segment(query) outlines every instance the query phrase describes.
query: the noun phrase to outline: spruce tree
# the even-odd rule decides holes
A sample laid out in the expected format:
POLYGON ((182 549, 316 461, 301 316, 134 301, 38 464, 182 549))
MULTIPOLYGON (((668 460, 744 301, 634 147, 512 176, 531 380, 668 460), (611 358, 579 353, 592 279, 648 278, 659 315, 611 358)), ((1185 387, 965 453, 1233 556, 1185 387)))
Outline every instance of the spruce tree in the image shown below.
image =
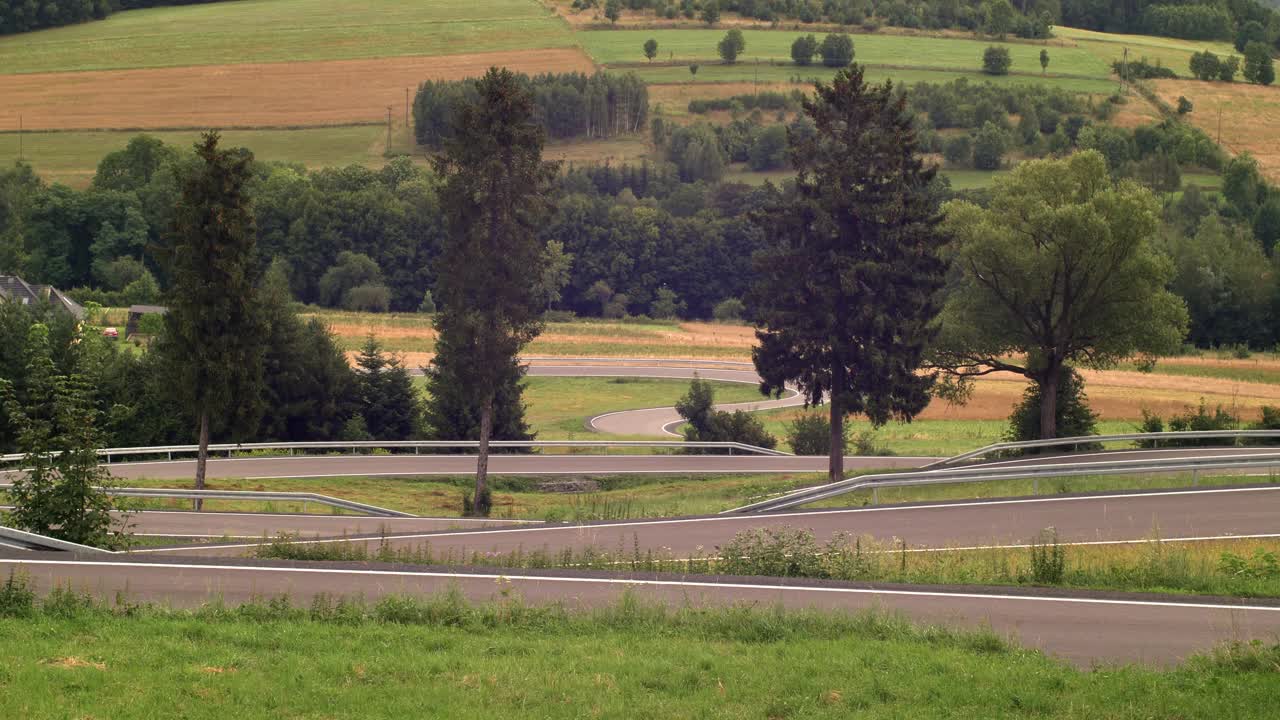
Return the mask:
POLYGON ((169 385, 195 417, 199 447, 195 480, 197 490, 204 487, 210 437, 215 432, 237 437, 256 431, 261 410, 261 386, 267 329, 257 301, 258 264, 255 256, 256 228, 246 188, 251 176, 252 155, 246 151, 219 149, 219 134, 209 131, 196 145, 197 167, 184 181, 169 242, 157 252, 170 270, 171 285, 165 294, 165 331, 155 347, 167 360, 175 375, 169 385))
POLYGON ((421 403, 418 392, 400 358, 383 353, 379 344, 373 336, 369 336, 356 361, 360 371, 358 386, 360 412, 368 432, 376 440, 410 440, 420 433, 422 413, 421 403))
POLYGON ((814 98, 804 100, 803 111, 817 130, 804 138, 791 133, 791 157, 798 174, 793 192, 779 197, 757 217, 769 242, 755 261, 759 279, 750 297, 757 311, 759 346, 753 349, 753 361, 763 380, 761 390, 778 396, 789 383, 797 385, 810 406, 827 400, 831 419, 830 480, 843 477, 844 416, 863 413, 877 427, 892 418, 909 420, 926 407, 934 376, 917 372, 935 332, 930 326, 939 309, 936 296, 943 282, 944 263, 938 257, 945 236, 937 229, 940 217, 929 190, 936 171, 919 160, 919 146, 905 98, 891 83, 869 87, 858 65, 837 73, 831 84, 817 83, 814 98))
POLYGON ((454 135, 433 165, 443 181, 440 197, 448 231, 439 263, 437 291, 442 310, 434 317, 439 339, 429 386, 434 419, 442 414, 441 400, 451 393, 465 393, 479 420, 474 513, 486 516, 489 509, 487 481, 489 447, 500 392, 511 392, 513 373, 518 377, 517 357, 522 349, 541 332, 546 298, 545 273, 546 251, 537 234, 549 212, 548 188, 557 171, 555 165, 541 160, 545 133, 537 119, 533 98, 511 71, 492 67, 476 85, 476 99, 455 109, 454 135))

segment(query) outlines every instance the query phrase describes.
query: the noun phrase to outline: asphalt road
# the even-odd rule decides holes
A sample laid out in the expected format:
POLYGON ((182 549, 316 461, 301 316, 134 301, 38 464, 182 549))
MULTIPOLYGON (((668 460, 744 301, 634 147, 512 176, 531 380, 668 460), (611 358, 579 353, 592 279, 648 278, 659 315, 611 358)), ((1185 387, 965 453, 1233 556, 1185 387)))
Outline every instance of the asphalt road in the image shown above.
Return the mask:
POLYGON ((391 518, 348 515, 311 515, 276 513, 196 512, 186 511, 145 511, 127 514, 128 530, 134 534, 148 536, 216 538, 252 538, 273 537, 281 533, 296 534, 306 537, 318 536, 331 537, 370 534, 396 534, 532 524, 533 521, 467 518, 391 518))
MULTIPOLYGON (((718 473, 821 473, 827 470, 828 458, 803 456, 715 455, 512 455, 491 455, 488 472, 497 475, 602 475, 633 473, 658 474, 718 473)), ((242 478, 246 479, 447 475, 466 475, 475 473, 476 458, 472 455, 408 455, 374 456, 353 455, 349 456, 304 456, 269 458, 209 459, 207 478, 242 478)), ((173 479, 194 477, 195 460, 104 464, 114 477, 125 479, 173 479)), ((847 457, 845 469, 912 468, 931 462, 935 458, 889 457, 847 457)))
POLYGON ((1066 593, 1038 594, 1018 588, 1007 594, 987 588, 954 589, 898 586, 862 586, 840 583, 758 578, 661 577, 603 573, 467 571, 354 564, 306 565, 238 560, 215 566, 209 559, 167 558, 144 562, 132 557, 82 559, 41 553, 0 555, 0 575, 9 567, 19 567, 29 575, 39 593, 63 586, 105 597, 165 603, 174 606, 195 606, 216 597, 233 604, 256 598, 287 595, 297 604, 321 593, 359 595, 369 602, 389 594, 429 594, 455 588, 473 601, 502 600, 512 593, 532 604, 559 602, 571 607, 592 607, 616 602, 624 590, 645 599, 681 606, 751 605, 844 610, 889 609, 919 622, 986 628, 1085 667, 1099 662, 1130 661, 1169 664, 1228 640, 1275 640, 1280 634, 1280 608, 1254 603, 1127 595, 1100 597, 1066 593))
MULTIPOLYGON (((1054 528, 1063 542, 1109 542, 1147 539, 1209 538, 1280 534, 1280 486, 1243 487, 951 502, 747 515, 729 515, 584 524, 563 524, 386 534, 385 541, 395 548, 415 549, 428 545, 434 553, 461 557, 471 553, 596 548, 610 551, 655 550, 681 557, 711 552, 745 530, 767 527, 806 528, 823 544, 838 533, 872 537, 884 543, 906 543, 909 548, 928 548, 1023 544, 1035 539, 1045 528, 1054 528)), ((251 551, 257 543, 246 542, 196 548, 146 549, 137 553, 159 555, 239 556, 251 551)), ((341 542, 364 543, 373 550, 385 537, 345 538, 341 542)), ((247 516, 246 524, 261 521, 260 529, 269 527, 275 516, 247 516)))

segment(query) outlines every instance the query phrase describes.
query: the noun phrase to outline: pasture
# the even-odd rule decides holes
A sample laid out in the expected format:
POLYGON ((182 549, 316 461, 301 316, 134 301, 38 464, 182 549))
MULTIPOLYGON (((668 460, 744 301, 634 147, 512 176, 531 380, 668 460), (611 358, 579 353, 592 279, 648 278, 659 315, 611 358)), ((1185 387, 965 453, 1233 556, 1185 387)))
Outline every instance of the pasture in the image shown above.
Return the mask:
POLYGON ((0 38, 0 74, 82 71, 251 63, 292 62, 442 55, 571 47, 574 40, 563 20, 534 0, 487 0, 465 3, 448 0, 375 0, 353 4, 313 0, 240 0, 236 1, 157 8, 117 13, 106 20, 0 38))
POLYGON ((1264 175, 1273 181, 1280 181, 1280 149, 1274 141, 1280 134, 1280 87, 1252 85, 1241 82, 1227 83, 1177 79, 1152 81, 1157 93, 1167 104, 1176 105, 1177 97, 1184 96, 1193 102, 1194 110, 1186 117, 1214 139, 1221 138, 1221 144, 1233 154, 1249 151, 1257 159, 1264 175))

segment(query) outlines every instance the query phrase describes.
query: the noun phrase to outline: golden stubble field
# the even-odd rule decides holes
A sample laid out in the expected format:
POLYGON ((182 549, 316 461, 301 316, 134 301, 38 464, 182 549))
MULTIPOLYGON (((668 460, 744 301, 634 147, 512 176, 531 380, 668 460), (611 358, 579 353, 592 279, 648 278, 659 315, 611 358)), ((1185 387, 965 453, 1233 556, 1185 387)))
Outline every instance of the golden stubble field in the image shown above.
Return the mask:
MULTIPOLYGON (((751 327, 714 323, 686 322, 668 325, 631 325, 619 323, 552 323, 525 353, 530 356, 587 357, 686 358, 748 362, 755 335, 751 327)), ((1103 420, 1140 420, 1144 410, 1167 417, 1204 401, 1210 408, 1220 405, 1250 422, 1258 417, 1262 406, 1280 406, 1280 384, 1187 374, 1143 373, 1130 370, 1082 370, 1090 404, 1103 420)), ((324 315, 332 330, 349 347, 354 347, 371 333, 387 348, 402 355, 409 368, 429 364, 434 334, 427 322, 348 314, 324 315)), ((1028 385, 1021 376, 1005 373, 979 378, 971 401, 963 406, 936 401, 924 411, 921 419, 954 420, 993 420, 1006 418, 1028 385)), ((1269 358, 1242 360, 1203 357, 1169 359, 1161 362, 1186 368, 1247 370, 1280 374, 1280 360, 1269 358)))
POLYGON ((1169 106, 1176 106, 1178 97, 1184 96, 1193 102, 1194 110, 1187 116, 1189 120, 1216 140, 1221 132, 1221 142, 1233 155, 1248 151, 1257 158, 1264 174, 1273 181, 1280 181, 1280 146, 1275 142, 1280 136, 1280 87, 1252 85, 1242 82, 1223 83, 1181 79, 1153 81, 1158 94, 1169 106))
POLYGON ((547 49, 426 57, 410 57, 289 63, 217 65, 134 70, 0 75, 0 127, 17 127, 19 117, 29 130, 142 129, 206 127, 300 127, 385 121, 388 105, 397 117, 403 117, 406 94, 427 79, 459 79, 481 75, 491 66, 506 65, 531 75, 546 72, 593 72, 594 64, 578 49, 547 49))

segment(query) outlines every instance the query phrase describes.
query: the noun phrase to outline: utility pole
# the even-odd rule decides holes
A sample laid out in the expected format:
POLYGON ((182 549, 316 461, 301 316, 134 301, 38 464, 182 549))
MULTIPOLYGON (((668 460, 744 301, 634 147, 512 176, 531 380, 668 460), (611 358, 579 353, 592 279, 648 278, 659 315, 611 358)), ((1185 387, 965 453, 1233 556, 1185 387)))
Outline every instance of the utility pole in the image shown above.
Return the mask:
POLYGON ((389 155, 391 147, 391 133, 392 129, 391 122, 391 118, 392 106, 386 106, 387 114, 387 123, 386 146, 384 153, 384 155, 389 155))
POLYGON ((22 115, 19 115, 18 142, 18 161, 23 162, 23 119, 22 115))
POLYGON ((411 88, 405 87, 405 116, 404 125, 407 131, 410 128, 409 117, 410 89, 411 88))

